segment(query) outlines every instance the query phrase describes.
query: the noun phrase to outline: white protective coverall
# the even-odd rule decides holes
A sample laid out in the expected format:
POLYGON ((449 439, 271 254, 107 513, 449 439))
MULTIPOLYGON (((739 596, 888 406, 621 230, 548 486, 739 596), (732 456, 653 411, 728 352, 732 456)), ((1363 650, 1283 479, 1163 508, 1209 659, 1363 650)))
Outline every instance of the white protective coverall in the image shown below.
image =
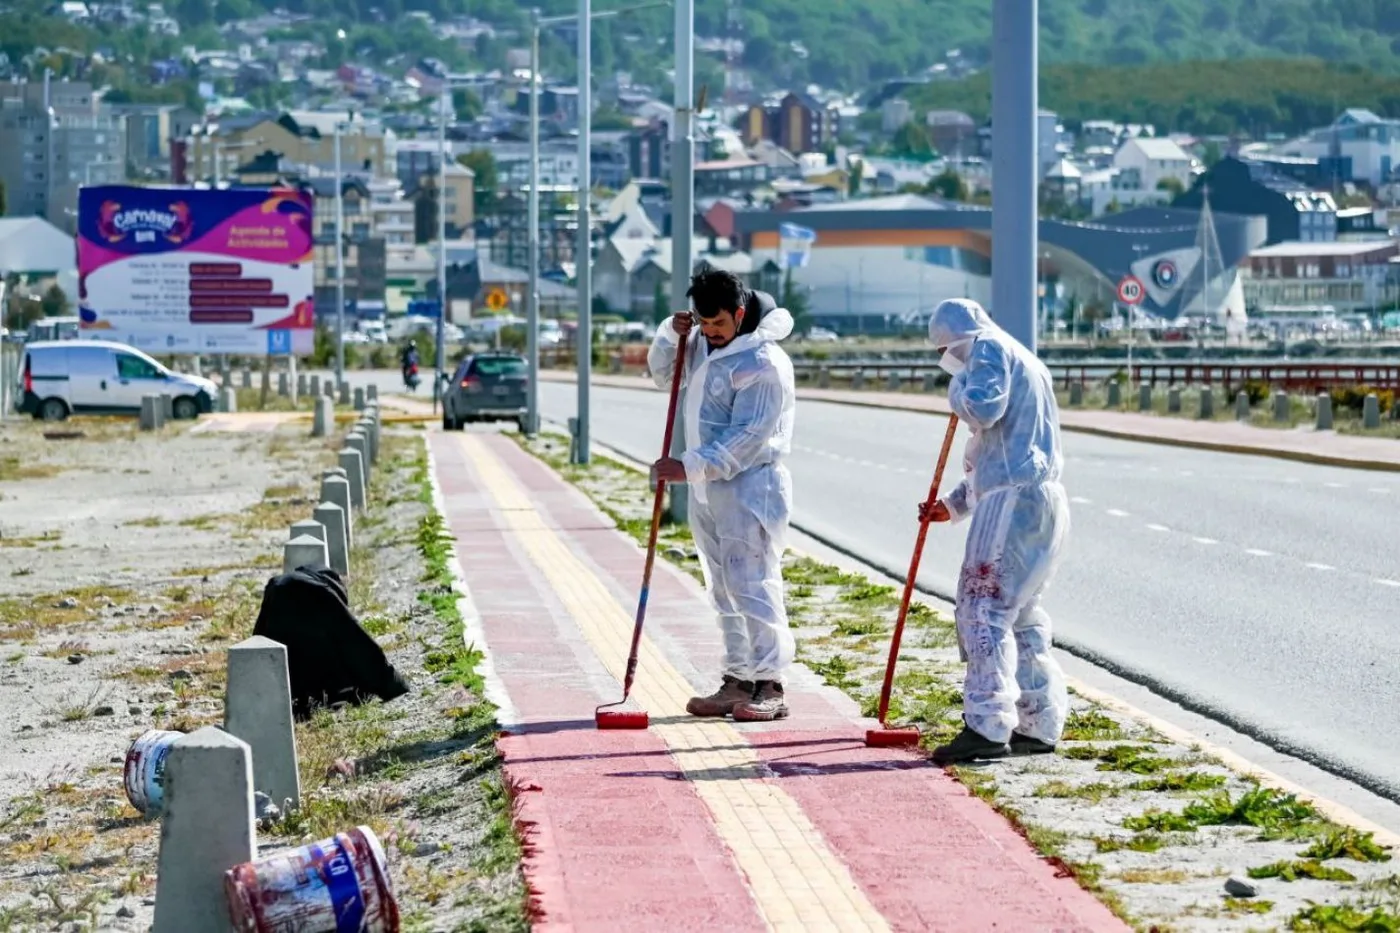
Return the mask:
POLYGON ((964 689, 965 724, 989 740, 1005 743, 1013 731, 1050 744, 1058 741, 1069 709, 1064 674, 1051 654, 1051 621, 1039 600, 1056 567, 1069 524, 1067 497, 1059 481, 1062 469, 1058 413, 1051 375, 1035 355, 994 323, 978 303, 966 300, 942 301, 930 319, 930 339, 964 365, 949 386, 949 406, 972 433, 964 454, 965 478, 944 500, 955 522, 972 515, 958 587, 955 620, 968 660, 964 689))
MULTIPOLYGON (((724 674, 746 681, 782 681, 782 672, 795 658, 795 645, 785 609, 782 564, 792 500, 791 478, 782 460, 790 451, 795 414, 795 384, 791 360, 777 343, 791 333, 795 322, 787 310, 774 307, 771 297, 758 292, 749 301, 750 312, 762 315, 755 332, 738 336, 724 348, 711 349, 697 324, 690 333, 683 384, 686 389, 683 415, 686 450, 682 458, 690 491, 690 522, 708 590, 724 636, 724 674)), ((679 339, 669 319, 660 326, 648 356, 648 367, 658 387, 670 387, 679 339)))

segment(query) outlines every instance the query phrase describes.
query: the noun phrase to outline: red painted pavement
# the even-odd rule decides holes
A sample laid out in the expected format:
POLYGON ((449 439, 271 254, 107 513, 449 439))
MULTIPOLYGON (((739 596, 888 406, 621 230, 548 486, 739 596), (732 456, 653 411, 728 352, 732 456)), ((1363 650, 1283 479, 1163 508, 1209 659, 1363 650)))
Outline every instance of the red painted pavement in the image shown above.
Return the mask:
MULTIPOLYGON (((765 928, 746 886, 700 801, 660 739, 647 732, 597 732, 592 708, 621 694, 532 563, 500 528, 472 468, 450 435, 429 435, 459 560, 516 719, 500 746, 530 843, 524 867, 540 916, 534 928, 552 931, 745 931, 765 928)), ((1127 928, 1070 878, 1060 877, 1005 820, 942 771, 896 749, 867 749, 860 742, 865 726, 851 700, 797 667, 786 690, 793 717, 783 723, 739 727, 779 784, 795 800, 894 930, 1120 931, 1127 928)), ((505 436, 483 438, 529 495, 543 519, 629 610, 643 569, 641 551, 575 490, 505 436)), ((647 634, 698 690, 716 682, 721 647, 713 618, 695 581, 659 560, 650 603, 647 634)))

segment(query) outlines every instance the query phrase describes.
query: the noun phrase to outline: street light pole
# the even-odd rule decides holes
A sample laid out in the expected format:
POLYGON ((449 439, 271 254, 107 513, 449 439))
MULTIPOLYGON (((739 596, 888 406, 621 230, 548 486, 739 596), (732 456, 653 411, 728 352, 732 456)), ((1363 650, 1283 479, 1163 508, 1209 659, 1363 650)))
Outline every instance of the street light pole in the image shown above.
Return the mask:
POLYGON ((1033 352, 1036 348, 1035 314, 1038 242, 1038 157, 1037 134, 1038 94, 1038 0, 992 0, 992 118, 993 136, 992 171, 995 182, 992 217, 992 252, 995 269, 992 279, 992 315, 998 324, 1033 352))
POLYGON ((440 92, 439 105, 438 147, 439 151, 439 172, 436 203, 437 209, 439 254, 438 266, 439 313, 437 322, 435 344, 435 377, 432 395, 435 414, 441 390, 444 365, 444 342, 445 320, 448 309, 446 262, 446 167, 447 158, 446 141, 446 105, 450 90, 450 81, 445 80, 440 92))
POLYGON ((579 112, 578 227, 576 255, 578 307, 577 320, 577 436, 574 448, 576 463, 583 465, 590 463, 590 387, 592 358, 590 197, 591 181, 591 0, 579 0, 578 33, 579 112))
POLYGON ((344 382, 344 353, 345 311, 344 270, 343 191, 341 129, 340 123, 335 123, 334 133, 335 200, 336 296, 336 344, 335 371, 337 384, 344 382))
MULTIPOLYGON (((674 113, 672 149, 672 267, 670 311, 678 309, 685 298, 693 265, 694 189, 694 136, 693 127, 695 112, 693 41, 694 17, 694 0, 676 0, 674 21, 675 35, 674 113)), ((682 523, 688 516, 688 488, 682 484, 668 485, 670 519, 682 523)), ((685 432, 683 426, 673 434, 669 456, 679 459, 685 448, 685 432)), ((677 414, 678 422, 684 419, 684 405, 679 405, 677 414)))
POLYGON ((526 311, 527 323, 526 345, 528 372, 526 434, 533 437, 539 430, 539 357, 538 346, 539 324, 539 284, 540 250, 539 219, 539 168, 540 20, 538 9, 531 12, 530 78, 531 86, 529 102, 530 142, 529 185, 527 218, 528 268, 527 305, 526 311))

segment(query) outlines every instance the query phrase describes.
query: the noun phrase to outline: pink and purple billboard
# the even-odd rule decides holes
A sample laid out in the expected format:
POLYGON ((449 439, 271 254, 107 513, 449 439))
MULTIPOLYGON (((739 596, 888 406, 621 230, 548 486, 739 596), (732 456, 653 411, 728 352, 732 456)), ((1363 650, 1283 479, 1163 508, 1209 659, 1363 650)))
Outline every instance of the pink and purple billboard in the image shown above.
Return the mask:
POLYGON ((100 186, 80 189, 78 251, 80 325, 85 338, 116 340, 155 354, 308 354, 314 343, 313 204, 311 194, 293 189, 207 189, 100 186))

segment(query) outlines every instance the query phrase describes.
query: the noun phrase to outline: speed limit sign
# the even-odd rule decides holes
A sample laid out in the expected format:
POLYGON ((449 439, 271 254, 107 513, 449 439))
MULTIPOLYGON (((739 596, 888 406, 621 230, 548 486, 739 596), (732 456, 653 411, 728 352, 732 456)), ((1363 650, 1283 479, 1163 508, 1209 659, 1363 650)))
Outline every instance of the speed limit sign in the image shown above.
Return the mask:
POLYGON ((1138 305, 1143 299, 1146 292, 1141 281, 1133 275, 1127 275, 1120 280, 1117 286, 1117 297, 1120 302, 1130 305, 1138 305))

